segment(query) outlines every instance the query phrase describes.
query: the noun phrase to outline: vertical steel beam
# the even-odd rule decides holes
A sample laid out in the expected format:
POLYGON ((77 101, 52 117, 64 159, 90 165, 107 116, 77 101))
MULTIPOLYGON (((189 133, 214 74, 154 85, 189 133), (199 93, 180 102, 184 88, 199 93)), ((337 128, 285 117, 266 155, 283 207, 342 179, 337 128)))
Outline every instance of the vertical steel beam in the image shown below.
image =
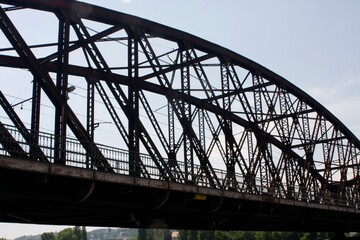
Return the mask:
MULTIPOLYGON (((94 120, 95 116, 95 81, 93 77, 89 76, 87 79, 87 124, 86 128, 89 136, 90 136, 91 141, 94 141, 94 134, 95 124, 94 120)), ((87 154, 86 159, 86 167, 88 168, 92 167, 89 165, 91 160, 89 154, 87 154)))
POLYGON ((291 143, 290 134, 290 130, 288 117, 285 116, 290 113, 289 110, 289 106, 288 97, 287 99, 288 94, 286 90, 284 89, 280 89, 279 96, 280 110, 280 114, 286 117, 282 117, 279 122, 280 122, 280 129, 279 133, 282 140, 285 145, 290 145, 291 143))
MULTIPOLYGON (((255 117, 254 121, 258 122, 262 122, 261 121, 263 117, 262 110, 262 104, 261 89, 259 88, 255 88, 253 92, 254 94, 254 101, 255 113, 255 117)), ((260 76, 259 76, 255 73, 254 72, 252 76, 253 82, 253 86, 256 87, 260 85, 260 76)))
POLYGON ((320 122, 321 136, 322 137, 319 139, 323 141, 322 145, 323 151, 324 167, 325 166, 324 174, 323 176, 326 181, 332 181, 332 177, 330 167, 331 169, 331 144, 332 143, 328 142, 328 130, 326 121, 325 117, 321 116, 319 116, 320 118, 320 122))
POLYGON ((340 166, 340 170, 339 175, 340 173, 340 179, 337 193, 338 195, 342 195, 344 194, 345 186, 344 186, 347 179, 347 173, 346 162, 348 151, 344 150, 349 146, 343 143, 342 134, 338 129, 337 131, 337 142, 336 140, 337 150, 338 156, 337 157, 338 165, 340 166))
POLYGON ((67 127, 67 112, 65 108, 66 103, 68 98, 68 70, 67 72, 69 57, 69 49, 70 27, 70 22, 67 14, 58 14, 59 22, 58 45, 57 73, 56 80, 56 85, 57 89, 60 94, 63 104, 55 105, 55 143, 54 162, 60 164, 65 164, 66 158, 66 143, 65 143, 67 127))
POLYGON ((95 81, 90 75, 87 80, 87 127, 86 125, 87 131, 92 141, 94 141, 94 131, 95 125, 94 127, 95 121, 95 81))
MULTIPOLYGON (((174 169, 177 165, 177 148, 180 146, 177 146, 176 141, 175 120, 175 116, 174 109, 171 104, 170 99, 167 99, 168 121, 168 153, 169 165, 171 169, 174 169)), ((177 64, 179 60, 179 57, 181 60, 181 54, 182 50, 183 49, 179 48, 176 55, 176 58, 173 62, 173 64, 177 64)), ((171 80, 170 85, 171 87, 173 83, 175 78, 175 71, 174 70, 171 80)))
POLYGON ((203 149, 206 149, 206 142, 205 125, 205 110, 201 109, 199 109, 198 112, 198 116, 199 134, 199 138, 200 144, 203 149))
POLYGON ((129 79, 128 92, 128 105, 130 116, 128 124, 129 138, 129 163, 130 175, 140 176, 140 159, 139 155, 140 149, 140 139, 139 116, 139 91, 138 80, 139 74, 138 63, 139 65, 138 56, 138 37, 136 32, 134 31, 132 36, 129 35, 128 44, 128 75, 129 79))
POLYGON ((175 122, 174 111, 170 103, 168 103, 168 130, 169 148, 168 157, 171 164, 169 165, 173 165, 172 161, 173 162, 176 163, 176 149, 175 130, 175 122))
MULTIPOLYGON (((233 130, 232 124, 231 120, 227 119, 220 119, 221 123, 225 132, 226 132, 225 136, 226 154, 225 152, 226 162, 226 185, 231 189, 237 189, 237 181, 235 175, 235 164, 233 130)), ((227 62, 220 65, 221 77, 221 81, 222 93, 224 97, 222 99, 222 108, 227 111, 231 113, 231 99, 229 94, 230 92, 230 84, 229 67, 227 62)))
MULTIPOLYGON (((194 160, 193 151, 192 147, 191 140, 188 134, 184 134, 183 145, 184 143, 184 153, 185 171, 186 179, 190 181, 194 181, 195 176, 194 175, 194 160)), ((188 55, 186 51, 182 51, 180 61, 183 66, 181 69, 181 91, 186 94, 190 96, 190 72, 189 65, 185 63, 189 62, 188 61, 188 55)), ((188 102, 182 101, 182 109, 183 116, 182 116, 186 121, 190 123, 192 121, 191 116, 191 106, 188 102)), ((183 130, 184 132, 188 132, 190 130, 184 128, 183 130)))
MULTIPOLYGON (((270 188, 270 184, 268 168, 265 157, 266 155, 264 146, 261 146, 262 142, 256 137, 257 142, 254 144, 255 139, 252 137, 257 135, 249 131, 247 135, 248 148, 249 164, 250 171, 248 175, 251 179, 251 182, 254 182, 256 175, 260 169, 260 176, 262 182, 266 183, 267 187, 272 191, 273 189, 270 188)), ((258 74, 253 72, 252 75, 252 84, 254 88, 253 93, 254 99, 254 113, 253 120, 259 127, 259 122, 263 121, 263 115, 262 96, 261 92, 262 90, 260 86, 262 83, 262 78, 258 74)))
POLYGON ((37 155, 38 157, 40 153, 37 153, 37 148, 36 150, 34 146, 38 145, 39 138, 40 122, 40 117, 41 89, 39 81, 39 79, 35 78, 34 77, 33 84, 32 104, 31 119, 31 139, 30 156, 35 160, 37 155))

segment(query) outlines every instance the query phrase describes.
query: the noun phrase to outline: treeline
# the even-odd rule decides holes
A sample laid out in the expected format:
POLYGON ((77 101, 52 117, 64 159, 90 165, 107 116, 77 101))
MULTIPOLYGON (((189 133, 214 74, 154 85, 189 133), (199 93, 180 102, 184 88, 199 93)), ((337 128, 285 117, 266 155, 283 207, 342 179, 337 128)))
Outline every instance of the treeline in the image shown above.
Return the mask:
MULTIPOLYGON (((323 232, 272 232, 238 231, 221 231, 199 230, 178 230, 180 231, 169 230, 139 229, 137 240, 193 240, 328 240, 335 239, 335 233, 323 232), (178 236, 177 234, 171 238, 171 232, 178 232, 178 236)), ((353 237, 358 235, 351 234, 347 233, 346 236, 351 236, 353 237)))
MULTIPOLYGON (((59 232, 45 232, 41 234, 37 235, 33 235, 27 236, 25 235, 17 238, 14 240, 94 240, 115 239, 119 239, 136 240, 138 237, 138 229, 124 228, 109 228, 97 229, 87 232, 85 227, 76 226, 72 228, 68 228, 64 229, 59 232)), ((161 230, 154 230, 155 235, 158 236, 160 231, 161 230)), ((0 240, 8 240, 8 239, 0 237, 0 240)), ((149 234, 149 236, 154 236, 154 234, 149 234)))
POLYGON ((185 230, 179 230, 180 240, 320 240, 331 239, 334 237, 334 233, 318 232, 266 232, 239 231, 207 231, 185 230))
MULTIPOLYGON (((76 226, 73 228, 66 228, 57 233, 47 232, 36 236, 36 239, 40 240, 92 240, 115 239, 140 240, 328 240, 335 239, 335 233, 319 232, 264 232, 242 231, 219 231, 197 230, 184 230, 154 229, 110 229, 112 228, 95 230, 88 233, 87 232, 85 227, 80 227, 76 226), (170 237, 174 231, 179 234, 173 234, 174 239, 170 237)), ((346 236, 354 237, 351 239, 360 239, 360 233, 347 233, 346 236)), ((35 239, 34 236, 24 236, 20 239, 25 240, 35 239)), ((0 238, 0 240, 7 240, 4 238, 0 238)))
POLYGON ((85 227, 82 227, 76 226, 73 228, 66 228, 55 234, 52 232, 46 232, 41 235, 41 240, 87 240, 87 232, 85 227))

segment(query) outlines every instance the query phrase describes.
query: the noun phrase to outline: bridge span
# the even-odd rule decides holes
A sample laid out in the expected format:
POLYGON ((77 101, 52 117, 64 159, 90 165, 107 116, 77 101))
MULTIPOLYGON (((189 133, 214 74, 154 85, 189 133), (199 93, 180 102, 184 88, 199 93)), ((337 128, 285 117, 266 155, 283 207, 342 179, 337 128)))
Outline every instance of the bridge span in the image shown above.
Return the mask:
POLYGON ((0 75, 3 81, 0 91, 0 221, 29 223, 154 228, 307 231, 357 231, 360 221, 360 141, 341 121, 309 95, 285 79, 253 61, 222 47, 181 31, 150 21, 107 9, 71 0, 44 1, 40 0, 0 0, 0 27, 7 42, 0 42, 0 75), (35 42, 27 35, 26 26, 18 26, 19 16, 23 19, 32 19, 31 26, 37 24, 40 42, 35 42), (26 97, 20 99, 15 97, 30 81, 30 86, 21 91, 26 97), (46 32, 40 27, 52 26, 46 32))
MULTIPOLYGON (((74 139, 67 139, 67 166, 52 163, 51 155, 46 154, 50 162, 29 161, 26 155, 8 156, 3 149, 0 161, 1 196, 0 201, 1 208, 0 221, 11 222, 75 225, 114 226, 145 228, 213 229, 236 230, 341 231, 351 231, 357 229, 359 221, 358 203, 338 195, 302 195, 283 198, 276 188, 267 188, 260 179, 253 179, 259 192, 255 194, 247 191, 248 186, 243 176, 235 173, 239 189, 229 189, 226 184, 226 170, 215 169, 220 185, 214 186, 205 178, 197 175, 192 177, 198 181, 181 183, 176 179, 164 178, 152 161, 150 156, 141 155, 141 160, 149 171, 151 177, 147 178, 129 174, 129 151, 105 146, 98 146, 115 172, 111 173, 97 170, 87 164, 88 155, 82 149, 82 145, 74 139)), ((37 146, 49 153, 53 151, 54 136, 42 133, 37 146)), ((18 150, 12 138, 7 139, 1 138, 1 143, 11 155, 18 150)), ((28 149, 32 148, 21 137, 15 141, 28 149)), ((13 128, 6 126, 13 137, 22 135, 13 128)), ((200 172, 200 166, 194 165, 196 172, 200 172)), ((184 170, 177 172, 173 174, 184 174, 184 170)), ((185 169, 180 163, 179 168, 185 169)))

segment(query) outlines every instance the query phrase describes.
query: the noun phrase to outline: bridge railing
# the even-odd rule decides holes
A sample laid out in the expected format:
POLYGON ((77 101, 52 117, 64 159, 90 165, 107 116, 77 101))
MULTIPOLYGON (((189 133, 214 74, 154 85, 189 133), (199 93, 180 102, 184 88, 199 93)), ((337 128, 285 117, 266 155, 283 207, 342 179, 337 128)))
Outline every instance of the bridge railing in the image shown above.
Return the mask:
MULTIPOLYGON (((275 198, 285 198, 305 202, 312 202, 327 205, 345 206, 351 208, 356 208, 360 207, 360 199, 349 195, 341 195, 325 191, 315 193, 315 191, 308 192, 301 188, 301 186, 292 186, 287 188, 281 187, 287 185, 278 183, 270 182, 257 176, 244 176, 238 173, 229 174, 226 170, 218 169, 214 169, 215 174, 218 181, 210 181, 203 169, 200 165, 194 165, 194 175, 185 174, 185 166, 183 162, 177 162, 175 167, 168 166, 166 170, 171 172, 172 178, 165 176, 157 166, 151 156, 144 154, 138 154, 141 161, 142 167, 146 172, 146 174, 139 174, 139 177, 146 177, 159 180, 167 181, 171 181, 205 187, 214 188, 221 190, 244 192, 275 198), (235 176, 235 178, 229 178, 229 176, 235 176)), ((26 141, 23 135, 14 126, 4 125, 9 134, 4 134, 4 130, 0 131, 0 155, 20 157, 27 159, 31 159, 38 160, 45 157, 49 163, 55 163, 55 141, 56 137, 52 134, 41 132, 37 133, 38 138, 36 146, 26 141)), ((130 151, 105 145, 98 144, 96 145, 112 168, 116 174, 130 175, 129 163, 130 151)), ((92 169, 96 169, 82 143, 75 139, 70 137, 66 139, 66 159, 65 164, 68 166, 92 169)))

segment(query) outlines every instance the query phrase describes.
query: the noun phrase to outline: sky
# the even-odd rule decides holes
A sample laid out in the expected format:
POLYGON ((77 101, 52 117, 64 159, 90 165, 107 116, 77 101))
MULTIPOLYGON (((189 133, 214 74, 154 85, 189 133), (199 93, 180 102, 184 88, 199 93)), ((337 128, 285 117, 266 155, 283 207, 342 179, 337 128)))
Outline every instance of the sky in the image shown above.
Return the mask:
MULTIPOLYGON (((246 1, 240 0, 184 0, 180 1, 170 0, 156 0, 152 1, 144 0, 87 0, 86 2, 130 14, 164 24, 189 33, 215 43, 253 60, 285 78, 306 92, 328 109, 348 127, 356 136, 360 139, 360 43, 360 0, 320 0, 316 1, 310 0, 299 1, 269 0, 246 1)), ((66 226, 41 226, 10 224, 0 223, 0 237, 11 239, 24 235, 39 234, 46 231, 59 231, 66 226)))

